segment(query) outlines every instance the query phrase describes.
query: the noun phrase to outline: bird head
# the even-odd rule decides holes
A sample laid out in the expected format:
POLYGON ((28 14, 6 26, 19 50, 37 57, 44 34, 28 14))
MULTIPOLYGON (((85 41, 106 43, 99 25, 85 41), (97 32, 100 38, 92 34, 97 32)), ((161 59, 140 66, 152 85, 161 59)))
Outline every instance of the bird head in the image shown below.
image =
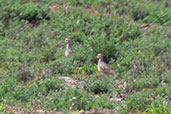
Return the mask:
POLYGON ((68 39, 65 39, 65 43, 68 44, 70 44, 70 39, 66 38, 68 39))
POLYGON ((98 59, 103 59, 103 57, 102 53, 99 53, 97 56, 98 59))

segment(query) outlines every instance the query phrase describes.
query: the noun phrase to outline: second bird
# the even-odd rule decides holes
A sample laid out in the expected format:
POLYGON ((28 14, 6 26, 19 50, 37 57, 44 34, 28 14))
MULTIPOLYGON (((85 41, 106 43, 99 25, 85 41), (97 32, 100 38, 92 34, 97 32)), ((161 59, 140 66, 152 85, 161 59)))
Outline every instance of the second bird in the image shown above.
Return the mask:
POLYGON ((70 39, 66 38, 68 39, 65 39, 66 47, 65 56, 69 56, 72 52, 72 49, 70 43, 70 39))

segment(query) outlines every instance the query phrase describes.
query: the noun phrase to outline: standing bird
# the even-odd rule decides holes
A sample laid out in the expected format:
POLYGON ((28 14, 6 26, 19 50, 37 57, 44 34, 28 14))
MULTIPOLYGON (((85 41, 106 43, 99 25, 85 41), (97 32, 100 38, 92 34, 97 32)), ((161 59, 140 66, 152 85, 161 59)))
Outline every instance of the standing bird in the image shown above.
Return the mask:
POLYGON ((70 39, 66 38, 68 39, 65 39, 66 47, 65 56, 69 56, 72 52, 72 49, 70 43, 70 39))
POLYGON ((114 71, 110 69, 108 65, 103 61, 103 56, 100 52, 97 56, 98 60, 99 58, 98 63, 98 71, 103 74, 109 75, 113 75, 114 73, 114 71))

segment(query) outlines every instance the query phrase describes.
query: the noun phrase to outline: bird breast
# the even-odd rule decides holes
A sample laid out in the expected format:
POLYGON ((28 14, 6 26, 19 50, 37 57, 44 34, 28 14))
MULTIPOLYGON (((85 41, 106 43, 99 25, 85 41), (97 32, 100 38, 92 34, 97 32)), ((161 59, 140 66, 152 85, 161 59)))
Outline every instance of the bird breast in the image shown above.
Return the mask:
POLYGON ((99 63, 98 66, 98 71, 101 72, 101 69, 99 63))
POLYGON ((69 56, 70 55, 72 51, 69 49, 68 48, 65 52, 65 56, 69 56))

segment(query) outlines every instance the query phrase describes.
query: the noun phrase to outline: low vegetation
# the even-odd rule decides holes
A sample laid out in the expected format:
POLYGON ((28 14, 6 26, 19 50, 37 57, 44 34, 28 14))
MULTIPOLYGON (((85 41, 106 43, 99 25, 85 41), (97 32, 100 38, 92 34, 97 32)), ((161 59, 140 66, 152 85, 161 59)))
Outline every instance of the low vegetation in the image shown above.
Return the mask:
MULTIPOLYGON (((40 109, 48 111, 53 110, 66 112, 67 111, 82 111, 101 108, 110 109, 122 114, 134 113, 151 114, 169 114, 171 107, 171 4, 170 0, 80 0, 34 0, 30 1, 24 0, 0 0, 0 90, 0 114, 8 110, 9 107, 16 106, 28 109, 40 109), (99 74, 97 68, 97 61, 96 54, 103 53, 105 62, 115 71, 115 75, 109 76, 99 74), (69 77, 79 81, 82 81, 86 84, 80 85, 78 84, 73 87, 67 87, 65 81, 58 78, 62 76, 69 77), (71 41, 73 52, 69 57, 64 57, 65 47, 66 49, 64 40, 68 37, 71 41), (119 98, 122 100, 117 100, 119 98)), ((11 113, 15 113, 14 109, 11 113)))

